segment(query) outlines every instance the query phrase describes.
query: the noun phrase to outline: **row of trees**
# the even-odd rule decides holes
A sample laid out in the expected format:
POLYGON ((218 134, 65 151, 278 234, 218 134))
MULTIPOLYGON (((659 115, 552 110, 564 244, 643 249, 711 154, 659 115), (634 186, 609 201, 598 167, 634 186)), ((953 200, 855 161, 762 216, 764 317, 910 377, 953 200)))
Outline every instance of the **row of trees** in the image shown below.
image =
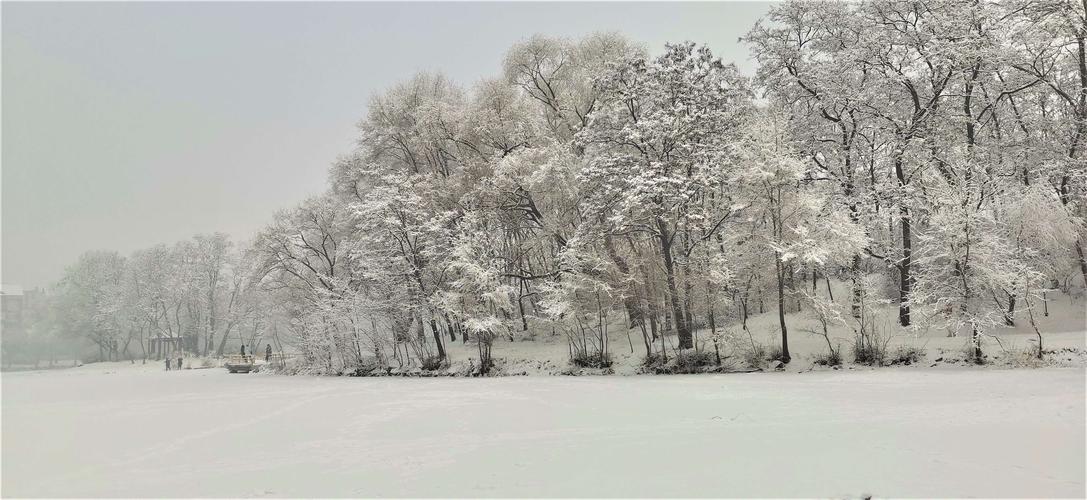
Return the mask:
POLYGON ((1087 280, 1082 238, 1085 163, 1082 159, 1087 112, 1087 66, 1083 49, 1087 25, 1083 3, 1066 1, 1019 1, 996 3, 945 1, 941 2, 869 2, 855 5, 794 3, 781 6, 747 37, 760 64, 759 78, 771 99, 789 114, 798 148, 811 162, 811 181, 825 183, 871 239, 862 252, 853 256, 853 269, 866 257, 883 260, 898 284, 899 321, 903 327, 915 323, 916 306, 936 306, 920 313, 941 312, 950 328, 967 327, 973 334, 976 353, 980 355, 979 334, 992 325, 1011 322, 1017 303, 1029 307, 1051 278, 1064 277, 1071 267, 1087 280))
POLYGON ((647 357, 718 343, 747 328, 748 315, 776 309, 784 361, 789 362, 787 312, 809 307, 865 332, 867 304, 894 300, 902 327, 937 324, 971 333, 978 356, 984 332, 1033 307, 1052 280, 1087 279, 1083 250, 1087 77, 1084 48, 1087 25, 1082 4, 1056 0, 991 3, 944 0, 934 2, 783 2, 744 37, 760 67, 752 80, 693 43, 669 45, 656 58, 617 34, 595 34, 576 41, 536 36, 509 49, 500 75, 464 89, 440 74, 422 73, 374 97, 359 130, 358 146, 332 165, 329 192, 277 215, 245 251, 231 257, 222 238, 199 238, 173 249, 155 248, 123 259, 115 254, 89 254, 70 270, 62 296, 72 304, 70 330, 90 333, 95 342, 165 331, 194 336, 202 352, 221 351, 229 332, 281 324, 309 366, 329 373, 394 362, 441 366, 448 341, 473 341, 486 372, 494 339, 543 330, 567 336, 573 360, 606 364, 609 327, 639 331, 647 357), (830 281, 847 281, 852 291, 844 311, 833 310, 830 281), (111 289, 120 301, 84 291, 83 276, 111 289))
POLYGON ((88 252, 66 270, 64 278, 42 298, 48 305, 32 320, 39 335, 61 340, 84 339, 97 350, 98 359, 107 360, 142 358, 176 355, 179 348, 192 355, 222 354, 228 343, 254 343, 271 334, 267 324, 270 311, 264 296, 252 288, 252 270, 244 251, 236 251, 226 234, 201 235, 172 245, 161 245, 137 251, 126 257, 110 251, 88 252), (161 339, 163 348, 149 353, 150 339, 161 339))

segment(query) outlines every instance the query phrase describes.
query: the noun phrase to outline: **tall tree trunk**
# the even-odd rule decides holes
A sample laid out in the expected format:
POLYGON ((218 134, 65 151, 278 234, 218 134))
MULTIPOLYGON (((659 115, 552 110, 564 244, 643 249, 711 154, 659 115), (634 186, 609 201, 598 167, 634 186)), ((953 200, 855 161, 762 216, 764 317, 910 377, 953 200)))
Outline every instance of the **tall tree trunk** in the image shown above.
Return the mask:
POLYGON ((660 334, 658 330, 658 317, 655 309, 651 311, 649 324, 650 324, 652 340, 655 342, 660 334))
POLYGON ((691 333, 687 327, 678 295, 677 290, 674 266, 671 249, 673 243, 672 234, 662 219, 657 218, 660 246, 662 254, 662 258, 666 273, 666 278, 673 321, 677 332, 678 349, 688 349, 693 347, 693 339, 691 333))
POLYGON ((713 301, 711 287, 709 282, 707 279, 706 286, 706 294, 707 320, 714 346, 717 367, 721 365, 721 359, 717 336, 716 333, 716 325, 713 301))
POLYGON ((207 319, 207 330, 205 336, 206 341, 204 351, 205 355, 210 354, 212 346, 214 345, 214 338, 217 332, 216 317, 215 290, 216 282, 218 281, 216 276, 209 276, 209 289, 207 295, 208 306, 207 319))
POLYGON ((981 349, 980 334, 976 324, 972 324, 972 335, 971 340, 973 348, 974 362, 977 364, 983 364, 983 354, 981 349))
POLYGON ((910 214, 905 189, 908 183, 903 162, 902 151, 896 151, 893 161, 895 174, 898 186, 902 192, 899 201, 899 221, 901 229, 902 258, 896 266, 899 272, 899 291, 900 295, 899 312, 899 323, 903 326, 910 326, 910 315, 909 296, 911 288, 912 240, 910 214))
POLYGON ((644 325, 645 314, 641 307, 638 285, 629 279, 632 271, 627 261, 619 255, 615 247, 613 239, 610 234, 605 234, 604 239, 604 245, 606 253, 623 276, 629 284, 625 286, 623 303, 629 320, 628 325, 628 329, 640 325, 644 325))
POLYGON ((784 270, 779 253, 775 257, 777 279, 778 299, 778 313, 781 332, 782 348, 782 359, 783 363, 788 363, 791 359, 788 347, 788 336, 785 318, 784 270))
MULTIPOLYGON (((692 333, 692 343, 695 330, 693 322, 692 304, 694 300, 693 297, 693 287, 690 275, 690 269, 689 258, 684 258, 682 265, 682 277, 684 293, 683 298, 684 320, 687 330, 692 333)), ((683 243, 684 255, 689 257, 690 253, 690 243, 686 232, 684 232, 683 243)))
MULTIPOLYGON (((799 295, 797 294, 796 273, 794 265, 792 262, 786 268, 787 272, 788 284, 790 295, 795 298, 796 312, 798 313, 802 311, 802 304, 799 295)), ((802 274, 801 276, 801 282, 806 279, 802 274)))
POLYGON ((913 252, 911 238, 910 210, 903 205, 899 210, 901 216, 902 230, 902 262, 898 265, 899 276, 898 299, 899 297, 898 310, 898 323, 903 326, 910 326, 910 269, 913 264, 913 252))
POLYGON ((748 301, 746 296, 741 297, 742 321, 742 329, 746 331, 747 329, 747 322, 749 314, 748 311, 748 301))
POLYGON ((1085 256, 1082 243, 1077 239, 1075 243, 1075 247, 1077 254, 1079 258, 1079 265, 1084 282, 1085 287, 1087 287, 1087 259, 1085 256))
POLYGON ((748 280, 743 291, 740 295, 741 314, 742 324, 742 328, 746 333, 747 329, 747 322, 749 315, 749 304, 751 285, 755 275, 751 275, 748 280))
POLYGON ((435 319, 432 316, 429 322, 431 327, 433 337, 437 347, 439 359, 446 359, 446 353, 443 342, 441 334, 437 326, 435 319))
POLYGON ((856 319, 860 318, 862 313, 861 309, 863 289, 861 285, 861 260, 860 255, 856 254, 852 257, 851 272, 851 286, 852 290, 851 309, 852 317, 856 319))
POLYGON ((1015 326, 1014 317, 1015 308, 1016 304, 1016 294, 1009 294, 1009 303, 1007 311, 1004 316, 1006 326, 1015 326))
POLYGON ((455 342, 457 340, 454 325, 447 314, 443 313, 443 317, 445 321, 445 324, 447 327, 451 342, 455 342))
POLYGON ((233 322, 228 322, 227 326, 220 341, 216 350, 216 355, 221 357, 225 350, 225 346, 229 338, 229 334, 233 327, 233 322))
POLYGON ((525 287, 525 281, 521 279, 519 287, 517 302, 519 314, 522 326, 522 331, 526 333, 528 329, 526 315, 525 316, 524 300, 526 292, 525 287))

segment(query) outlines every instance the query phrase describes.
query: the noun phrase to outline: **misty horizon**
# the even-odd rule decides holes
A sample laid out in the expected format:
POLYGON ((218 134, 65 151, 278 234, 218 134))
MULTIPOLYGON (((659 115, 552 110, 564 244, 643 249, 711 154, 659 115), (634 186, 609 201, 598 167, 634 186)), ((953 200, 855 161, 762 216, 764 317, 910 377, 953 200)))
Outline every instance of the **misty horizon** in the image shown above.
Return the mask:
POLYGON ((538 33, 575 38, 595 32, 618 31, 658 54, 667 42, 691 40, 706 44, 719 56, 751 75, 750 51, 737 40, 770 6, 769 2, 531 4, 511 3, 245 3, 241 4, 3 3, 3 47, 2 270, 2 281, 29 289, 53 284, 84 250, 115 250, 125 255, 137 249, 184 240, 196 234, 224 233, 242 244, 273 219, 271 215, 327 190, 327 170, 340 155, 351 153, 370 98, 420 71, 439 71, 465 87, 499 73, 502 53, 512 44, 538 33))

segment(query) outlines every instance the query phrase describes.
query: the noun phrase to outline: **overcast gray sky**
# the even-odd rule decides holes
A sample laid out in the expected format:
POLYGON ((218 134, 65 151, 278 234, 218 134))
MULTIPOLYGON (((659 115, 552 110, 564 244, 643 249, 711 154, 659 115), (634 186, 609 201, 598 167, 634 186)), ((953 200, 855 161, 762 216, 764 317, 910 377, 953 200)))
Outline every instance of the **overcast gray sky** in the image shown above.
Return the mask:
POLYGON ((534 33, 575 37, 596 31, 620 31, 658 53, 665 42, 689 40, 708 44, 717 54, 751 72, 748 50, 736 41, 770 6, 766 3, 134 3, 2 3, 2 282, 41 287, 59 278, 65 266, 89 249, 114 249, 126 254, 138 248, 181 240, 201 232, 221 231, 246 241, 279 210, 325 190, 328 164, 352 147, 356 122, 364 115, 369 96, 420 70, 439 70, 466 86, 496 72, 508 46, 534 33))

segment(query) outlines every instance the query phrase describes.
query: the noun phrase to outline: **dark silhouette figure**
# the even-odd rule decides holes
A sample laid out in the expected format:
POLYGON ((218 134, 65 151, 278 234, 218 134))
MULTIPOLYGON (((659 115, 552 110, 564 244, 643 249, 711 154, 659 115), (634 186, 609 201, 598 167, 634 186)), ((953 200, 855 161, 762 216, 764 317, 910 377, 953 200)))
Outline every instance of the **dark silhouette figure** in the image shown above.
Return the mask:
POLYGON ((265 353, 266 357, 266 361, 270 361, 270 360, 272 353, 272 348, 269 343, 268 345, 267 343, 265 353))
POLYGON ((246 353, 245 352, 245 346, 246 345, 242 344, 240 349, 240 353, 243 357, 246 353))
POLYGON ((182 367, 183 357, 179 355, 179 356, 177 359, 177 365, 176 365, 178 370, 182 369, 182 367))
POLYGON ((171 360, 168 356, 165 360, 166 371, 170 371, 171 369, 171 360))

